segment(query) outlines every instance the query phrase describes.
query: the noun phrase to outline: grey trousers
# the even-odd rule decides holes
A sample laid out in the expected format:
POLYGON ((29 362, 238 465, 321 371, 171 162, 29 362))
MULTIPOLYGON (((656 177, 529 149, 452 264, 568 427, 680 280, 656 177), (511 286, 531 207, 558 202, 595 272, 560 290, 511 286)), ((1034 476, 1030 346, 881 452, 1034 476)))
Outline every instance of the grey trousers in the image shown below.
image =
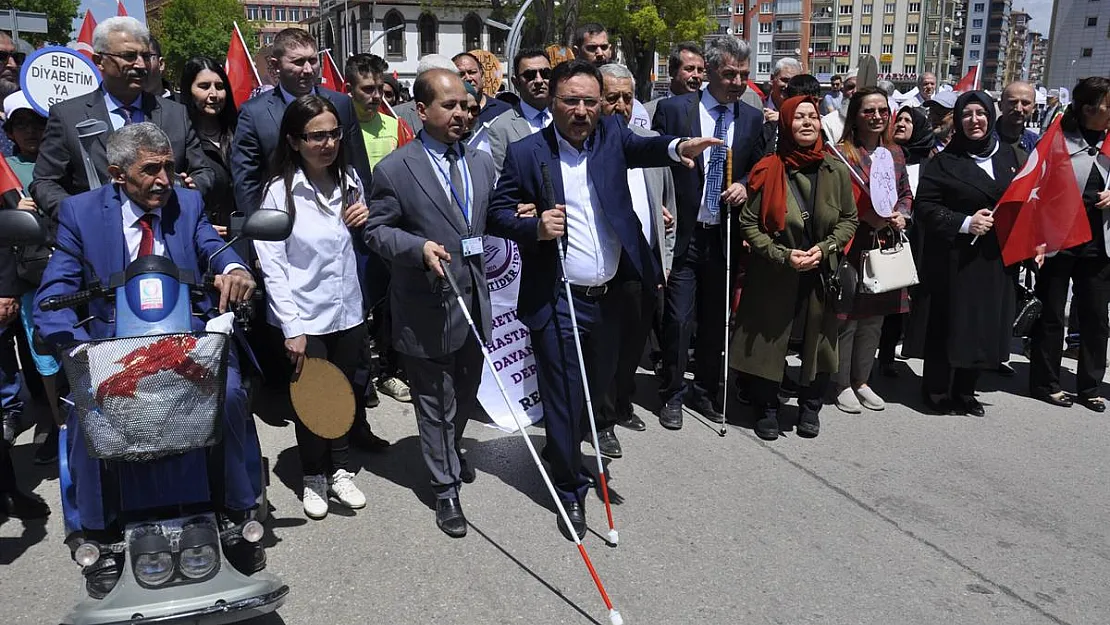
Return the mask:
POLYGON ((833 381, 838 391, 851 385, 858 385, 868 382, 880 340, 884 317, 880 315, 864 319, 841 321, 838 338, 838 346, 839 366, 838 371, 833 377, 833 381))
POLYGON ((431 484, 437 500, 458 497, 461 466, 458 445, 468 421, 477 409, 477 393, 482 377, 483 357, 476 339, 471 334, 460 350, 439 358, 428 359, 403 355, 417 421, 424 461, 431 474, 431 484))

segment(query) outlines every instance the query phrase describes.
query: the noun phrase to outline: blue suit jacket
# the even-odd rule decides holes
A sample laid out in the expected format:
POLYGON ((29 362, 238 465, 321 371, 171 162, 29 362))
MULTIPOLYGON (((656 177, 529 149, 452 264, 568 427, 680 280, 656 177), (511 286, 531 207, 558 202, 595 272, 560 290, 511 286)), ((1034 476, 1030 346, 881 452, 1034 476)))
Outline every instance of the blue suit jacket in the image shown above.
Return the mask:
MULTIPOLYGON (((538 218, 517 218, 516 213, 517 203, 534 203, 541 211, 551 208, 544 197, 541 164, 547 164, 557 204, 565 204, 558 146, 553 123, 540 132, 511 144, 489 210, 487 233, 511 239, 518 243, 523 263, 517 315, 525 325, 532 329, 542 328, 551 318, 558 295, 562 288, 556 241, 537 241, 538 218)), ((627 183, 627 169, 661 167, 673 164, 668 147, 674 136, 642 137, 629 130, 622 116, 606 116, 601 119, 586 148, 589 152, 589 175, 598 197, 594 208, 603 214, 619 239, 622 249, 621 264, 635 270, 644 283, 646 292, 653 293, 664 281, 660 260, 643 237, 640 221, 634 211, 627 183)))
MULTIPOLYGON (((271 171, 271 162, 278 146, 281 121, 287 106, 279 86, 269 91, 249 100, 241 106, 231 154, 231 167, 237 209, 249 215, 259 208, 271 171)), ((321 87, 317 87, 317 94, 328 99, 335 105, 340 117, 339 121, 344 133, 343 143, 347 164, 353 166, 361 179, 364 189, 371 189, 372 178, 364 143, 352 100, 349 96, 321 87)))
MULTIPOLYGON (((85 326, 73 328, 79 319, 74 310, 42 311, 39 304, 47 297, 74 293, 86 288, 97 277, 106 285, 113 274, 123 272, 130 261, 122 223, 122 191, 113 184, 65 199, 61 205, 56 241, 62 246, 82 255, 95 269, 95 277, 79 260, 59 250, 52 255, 35 299, 34 320, 40 334, 48 341, 59 344, 115 337, 114 305, 102 299, 89 303, 89 313, 98 317, 85 326)), ((166 255, 182 270, 192 271, 195 279, 199 282, 208 266, 208 260, 224 243, 206 218, 201 194, 196 191, 175 187, 175 192, 163 208, 160 224, 166 255)), ((216 259, 215 274, 222 273, 229 263, 248 265, 229 248, 216 259)), ((202 311, 214 310, 216 302, 208 295, 198 304, 202 311)), ((203 330, 204 322, 194 316, 194 330, 203 330)))
MULTIPOLYGON (((695 158, 696 166, 693 170, 680 165, 671 167, 676 191, 677 216, 677 229, 674 254, 677 258, 685 253, 697 223, 697 216, 701 206, 705 175, 702 158, 695 158)), ((764 154, 763 119, 762 112, 745 103, 738 102, 733 105, 735 119, 732 145, 733 157, 733 182, 746 183, 748 172, 764 154)), ((665 135, 703 137, 699 107, 701 91, 663 99, 658 103, 652 124, 653 130, 665 135)), ((722 212, 727 209, 722 205, 722 212)))

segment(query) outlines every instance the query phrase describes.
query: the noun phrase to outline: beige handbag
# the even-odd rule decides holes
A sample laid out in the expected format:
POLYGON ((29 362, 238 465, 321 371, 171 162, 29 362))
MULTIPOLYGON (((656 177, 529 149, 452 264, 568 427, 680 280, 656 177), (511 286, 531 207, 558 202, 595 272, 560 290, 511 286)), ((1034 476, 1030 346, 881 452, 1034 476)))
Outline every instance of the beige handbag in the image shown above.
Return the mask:
POLYGON ((873 249, 861 252, 861 275, 859 291, 870 294, 879 294, 917 285, 919 280, 909 241, 904 231, 898 232, 890 229, 893 246, 883 248, 877 230, 874 235, 873 249))

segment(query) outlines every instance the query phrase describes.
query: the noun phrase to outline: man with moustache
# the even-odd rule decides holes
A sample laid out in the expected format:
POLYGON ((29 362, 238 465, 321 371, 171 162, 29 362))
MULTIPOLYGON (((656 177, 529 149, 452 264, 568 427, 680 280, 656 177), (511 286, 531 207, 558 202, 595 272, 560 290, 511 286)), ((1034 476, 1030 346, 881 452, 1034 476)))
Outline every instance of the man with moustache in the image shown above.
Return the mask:
POLYGON ((514 56, 512 81, 520 97, 520 103, 510 111, 494 120, 488 131, 489 142, 496 170, 500 174, 509 144, 538 132, 551 123, 549 79, 552 71, 549 59, 544 51, 539 49, 527 49, 519 52, 514 56))
POLYGON ((713 422, 722 423, 725 417, 718 409, 726 306, 725 261, 725 219, 731 218, 729 209, 747 198, 746 181, 749 170, 763 154, 763 113, 739 101, 745 90, 750 68, 750 48, 747 42, 732 36, 723 36, 711 43, 706 49, 708 84, 701 92, 670 98, 660 103, 653 120, 653 129, 666 135, 715 137, 732 149, 732 185, 725 189, 725 149, 719 147, 702 155, 694 169, 672 167, 675 184, 678 222, 673 264, 664 301, 663 372, 659 394, 663 404, 659 414, 660 424, 667 429, 681 429, 683 421, 683 403, 713 422), (696 367, 693 383, 685 382, 688 349, 696 322, 697 332, 694 359, 696 367))
POLYGON ((616 366, 620 294, 611 283, 622 268, 638 278, 645 292, 655 294, 665 282, 659 260, 650 250, 633 207, 626 174, 629 168, 666 166, 679 163, 693 167, 693 158, 718 141, 712 138, 641 137, 631 131, 622 117, 600 117, 602 79, 594 64, 574 59, 556 67, 551 75, 553 123, 542 131, 510 145, 490 210, 488 232, 516 241, 523 259, 517 316, 529 329, 536 360, 538 388, 543 399, 546 444, 542 455, 550 464, 552 480, 573 527, 558 519, 559 529, 569 541, 573 530, 580 539, 586 532, 584 501, 590 479, 582 464, 580 449, 587 417, 582 375, 573 336, 569 307, 560 260, 560 239, 565 239, 565 267, 582 342, 583 356, 591 389, 606 389, 611 384, 616 366), (533 204, 541 210, 539 216, 517 216, 519 204, 533 204), (543 171, 551 182, 554 198, 547 197, 543 171))
POLYGON ((941 152, 948 143, 952 136, 954 128, 954 115, 953 111, 958 95, 952 91, 943 91, 936 94, 923 105, 928 111, 930 123, 933 127, 933 132, 936 146, 933 154, 941 152))
POLYGON ((484 93, 484 76, 481 64, 475 56, 467 51, 454 56, 452 60, 458 69, 459 74, 463 81, 472 85, 476 91, 478 98, 477 104, 481 110, 475 125, 479 127, 490 122, 495 118, 511 109, 511 105, 495 98, 490 97, 484 93))
POLYGON ((52 106, 34 172, 34 180, 29 190, 37 206, 49 215, 56 215, 62 200, 91 189, 82 158, 81 145, 75 125, 82 121, 94 119, 106 123, 109 131, 92 142, 88 153, 100 183, 108 183, 106 144, 112 133, 133 123, 152 122, 166 134, 170 141, 174 158, 175 176, 183 185, 206 194, 214 183, 214 173, 208 166, 200 143, 184 106, 143 91, 152 58, 148 28, 133 17, 110 17, 96 26, 93 35, 93 60, 103 77, 100 88, 88 94, 52 106))
POLYGON ((649 120, 653 117, 659 101, 668 97, 682 95, 699 91, 705 78, 705 68, 704 53, 699 45, 693 42, 683 42, 676 45, 672 51, 668 60, 668 72, 671 77, 668 94, 648 102, 644 106, 649 120))
POLYGON ((392 265, 390 297, 394 347, 402 354, 410 382, 422 450, 436 500, 436 525, 448 536, 458 538, 467 534, 467 523, 460 502, 460 485, 474 481, 476 475, 457 449, 468 420, 478 413, 477 391, 482 377, 483 354, 445 278, 443 261, 456 280, 484 340, 490 337, 492 319, 483 256, 482 236, 486 233, 486 217, 495 178, 492 160, 485 152, 468 148, 460 140, 466 129, 467 95, 461 79, 451 70, 433 69, 422 73, 414 82, 414 96, 423 127, 417 139, 398 149, 378 163, 368 205, 371 213, 364 232, 367 245, 392 265))
POLYGON ((933 99, 937 92, 937 82, 935 74, 931 72, 926 72, 921 75, 918 84, 918 92, 916 96, 918 103, 922 105, 933 99))
POLYGON ((996 125, 995 132, 1000 140, 1022 150, 1027 154, 1031 153, 1039 138, 1038 133, 1026 127, 1026 123, 1032 116, 1036 109, 1036 94, 1034 86, 1030 83, 1023 81, 1016 81, 1007 85, 1002 94, 1000 105, 1001 112, 996 125))

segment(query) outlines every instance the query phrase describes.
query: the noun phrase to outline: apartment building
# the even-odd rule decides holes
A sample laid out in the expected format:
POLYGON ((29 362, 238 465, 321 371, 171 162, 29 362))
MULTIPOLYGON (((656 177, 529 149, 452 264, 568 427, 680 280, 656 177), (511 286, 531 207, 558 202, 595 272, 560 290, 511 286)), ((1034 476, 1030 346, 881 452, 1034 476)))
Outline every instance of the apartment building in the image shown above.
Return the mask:
POLYGON ((1106 76, 1110 67, 1110 0, 1055 0, 1050 33, 1051 47, 1048 51, 1047 70, 1044 82, 1050 87, 1073 87, 1080 78, 1097 75, 1106 76))
POLYGON ((1003 72, 1003 85, 1018 80, 1023 80, 1027 72, 1028 59, 1027 55, 1030 31, 1027 26, 1031 16, 1023 11, 1014 9, 1010 14, 1010 27, 1009 38, 1003 72))
POLYGON ((1011 12, 1010 0, 970 0, 966 24, 966 39, 963 51, 963 67, 968 68, 981 64, 982 72, 980 80, 981 88, 989 90, 1001 90, 1005 83, 1006 58, 1009 51, 1010 16, 1011 12))

